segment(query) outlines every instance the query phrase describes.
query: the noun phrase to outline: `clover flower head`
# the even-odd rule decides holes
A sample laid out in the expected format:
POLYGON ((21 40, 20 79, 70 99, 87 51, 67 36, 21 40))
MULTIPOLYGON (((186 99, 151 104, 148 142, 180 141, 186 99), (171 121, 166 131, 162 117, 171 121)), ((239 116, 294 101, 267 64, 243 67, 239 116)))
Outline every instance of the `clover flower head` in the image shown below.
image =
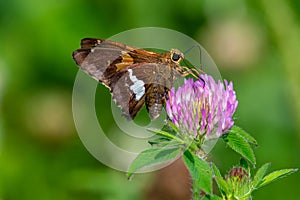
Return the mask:
POLYGON ((181 131, 193 134, 193 137, 200 137, 205 136, 205 139, 219 138, 223 134, 227 133, 234 123, 233 118, 232 118, 238 104, 232 82, 228 83, 225 79, 223 84, 220 80, 216 83, 212 76, 205 74, 201 74, 198 80, 189 79, 185 80, 183 85, 178 88, 177 91, 173 87, 169 93, 169 97, 166 103, 166 110, 170 119, 181 131))

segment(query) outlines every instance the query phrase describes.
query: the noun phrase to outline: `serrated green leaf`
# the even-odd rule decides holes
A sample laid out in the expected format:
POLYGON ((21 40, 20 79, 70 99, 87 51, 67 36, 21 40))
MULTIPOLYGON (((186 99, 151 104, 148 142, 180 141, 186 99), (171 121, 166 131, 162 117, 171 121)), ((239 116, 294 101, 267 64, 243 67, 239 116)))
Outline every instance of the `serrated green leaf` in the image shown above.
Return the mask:
POLYGON ((192 153, 188 150, 185 150, 183 158, 185 163, 192 177, 193 181, 194 194, 199 195, 200 197, 200 192, 202 189, 205 193, 210 194, 212 191, 212 172, 210 167, 208 163, 205 161, 201 159, 196 155, 192 153))
POLYGON ((283 170, 278 170, 271 173, 265 176, 262 181, 257 187, 258 188, 259 188, 268 184, 274 181, 287 176, 288 175, 289 175, 297 171, 299 169, 281 169, 283 170))
POLYGON ((181 147, 180 149, 179 146, 175 146, 169 147, 171 146, 164 146, 166 147, 161 147, 151 148, 144 151, 139 154, 132 163, 127 173, 128 178, 136 171, 139 169, 144 168, 142 167, 153 165, 167 162, 172 160, 178 157, 181 151, 181 147))
POLYGON ((253 144, 257 146, 258 145, 257 142, 254 137, 253 137, 248 133, 241 128, 237 126, 234 125, 230 130, 229 132, 234 132, 232 133, 238 134, 244 138, 248 143, 253 144))
POLYGON ((271 164, 269 163, 267 163, 265 164, 257 170, 257 171, 252 182, 252 186, 255 190, 258 186, 262 181, 267 172, 267 171, 269 168, 271 164))
POLYGON ((225 135, 223 135, 223 139, 230 148, 231 148, 253 164, 255 165, 256 161, 254 153, 250 145, 245 139, 245 138, 233 131, 232 131, 230 132, 229 132, 225 135))

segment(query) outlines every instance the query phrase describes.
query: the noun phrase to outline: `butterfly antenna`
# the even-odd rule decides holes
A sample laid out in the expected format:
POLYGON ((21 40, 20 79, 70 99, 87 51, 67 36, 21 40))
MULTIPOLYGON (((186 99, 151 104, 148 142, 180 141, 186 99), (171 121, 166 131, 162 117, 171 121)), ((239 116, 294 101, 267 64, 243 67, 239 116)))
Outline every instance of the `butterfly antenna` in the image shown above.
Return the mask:
MULTIPOLYGON (((190 51, 195 48, 198 48, 199 52, 199 57, 200 69, 190 68, 185 67, 185 68, 187 71, 187 73, 191 74, 193 76, 198 78, 201 73, 204 74, 206 73, 203 70, 203 65, 201 64, 202 60, 202 50, 200 46, 198 45, 194 45, 192 46, 182 53, 185 55, 190 51)), ((187 66, 185 61, 183 61, 185 64, 187 66)))
POLYGON ((192 46, 182 53, 185 55, 190 51, 196 47, 197 49, 198 47, 199 53, 200 56, 199 57, 200 61, 199 59, 200 63, 199 61, 200 65, 201 71, 203 71, 201 62, 202 60, 202 51, 200 46, 198 45, 194 45, 192 46))

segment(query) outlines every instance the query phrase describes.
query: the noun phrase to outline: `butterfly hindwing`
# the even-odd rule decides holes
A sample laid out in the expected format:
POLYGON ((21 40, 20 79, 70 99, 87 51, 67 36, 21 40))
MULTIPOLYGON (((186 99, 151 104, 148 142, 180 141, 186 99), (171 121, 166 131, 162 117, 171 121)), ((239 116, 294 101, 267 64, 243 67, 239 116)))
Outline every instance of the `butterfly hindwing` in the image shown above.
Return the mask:
POLYGON ((145 99, 148 94, 148 89, 153 83, 153 77, 148 75, 154 70, 155 70, 156 64, 148 63, 138 63, 127 67, 122 70, 118 72, 112 77, 111 82, 109 86, 111 90, 112 96, 117 105, 121 107, 124 114, 128 119, 133 119, 143 106, 145 99))

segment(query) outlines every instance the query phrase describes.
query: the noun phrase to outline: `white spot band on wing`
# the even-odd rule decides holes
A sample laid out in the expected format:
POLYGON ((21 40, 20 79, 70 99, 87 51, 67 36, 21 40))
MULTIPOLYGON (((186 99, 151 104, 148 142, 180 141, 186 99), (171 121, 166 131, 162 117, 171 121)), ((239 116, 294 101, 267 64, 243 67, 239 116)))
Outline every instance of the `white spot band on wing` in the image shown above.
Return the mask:
POLYGON ((137 101, 139 101, 145 93, 145 91, 144 82, 142 80, 138 80, 136 76, 133 75, 132 70, 133 69, 128 69, 129 75, 130 80, 133 82, 133 85, 130 86, 130 88, 134 93, 137 101))

